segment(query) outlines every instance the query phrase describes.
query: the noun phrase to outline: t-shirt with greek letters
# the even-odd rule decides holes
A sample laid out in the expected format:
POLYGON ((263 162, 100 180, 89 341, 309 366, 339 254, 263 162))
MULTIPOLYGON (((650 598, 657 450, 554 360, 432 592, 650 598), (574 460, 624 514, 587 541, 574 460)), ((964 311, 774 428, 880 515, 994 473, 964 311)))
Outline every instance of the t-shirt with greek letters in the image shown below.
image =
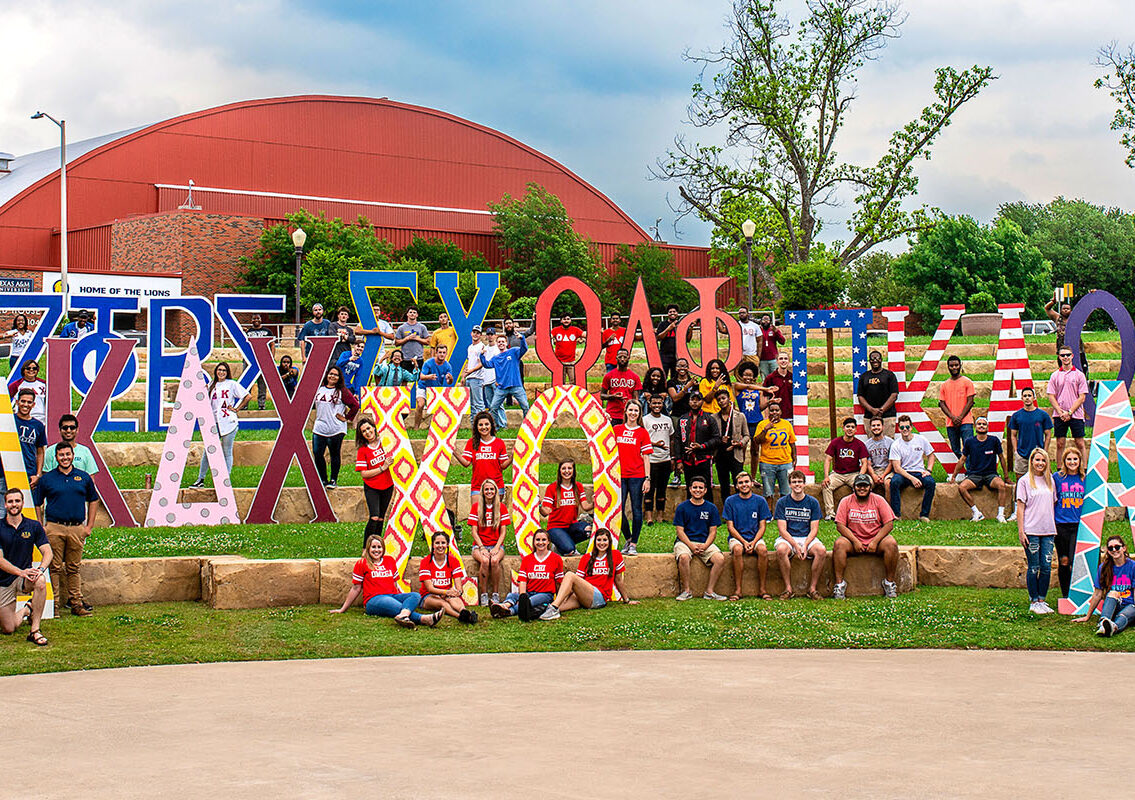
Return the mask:
POLYGON ((468 441, 464 449, 465 456, 472 460, 472 468, 471 485, 472 489, 479 491, 485 480, 493 480, 499 490, 504 488, 503 468, 507 461, 507 448, 503 440, 497 437, 485 442, 478 437, 468 441))
POLYGON ((626 401, 634 398, 643 387, 637 374, 630 370, 621 370, 616 368, 605 375, 601 384, 601 392, 613 396, 606 402, 606 412, 610 418, 623 420, 626 401))
POLYGON ((642 478, 646 476, 643 456, 649 456, 654 449, 648 433, 644 427, 639 425, 632 429, 624 425, 615 425, 614 430, 618 452, 618 456, 623 478, 642 478))
POLYGON ((560 326, 552 329, 552 338, 554 345, 554 352, 557 358, 564 363, 573 363, 576 359, 577 346, 578 342, 583 336, 583 331, 575 326, 564 327, 560 326))

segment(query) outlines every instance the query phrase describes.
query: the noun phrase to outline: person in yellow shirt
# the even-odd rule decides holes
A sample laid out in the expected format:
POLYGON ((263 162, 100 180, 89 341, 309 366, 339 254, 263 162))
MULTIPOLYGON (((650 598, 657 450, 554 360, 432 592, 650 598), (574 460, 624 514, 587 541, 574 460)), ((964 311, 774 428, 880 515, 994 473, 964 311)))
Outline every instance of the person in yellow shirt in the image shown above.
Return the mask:
POLYGON ((442 312, 439 316, 439 328, 431 334, 428 341, 428 345, 431 349, 431 353, 435 351, 438 346, 445 346, 450 354, 454 353, 458 339, 458 335, 455 329, 451 324, 450 318, 447 313, 442 312))
POLYGON ((731 407, 736 407, 736 397, 730 378, 723 361, 719 359, 713 359, 708 362, 706 368, 706 377, 700 381, 700 391, 704 399, 703 412, 707 413, 716 414, 720 412, 720 407, 716 399, 716 394, 719 389, 723 388, 727 390, 731 399, 731 407))
POLYGON ((758 448, 758 462, 765 496, 771 508, 775 507, 775 499, 789 493, 789 473, 796 468, 796 438, 792 424, 783 418, 779 402, 773 400, 766 409, 766 418, 756 425, 753 437, 754 446, 758 448))

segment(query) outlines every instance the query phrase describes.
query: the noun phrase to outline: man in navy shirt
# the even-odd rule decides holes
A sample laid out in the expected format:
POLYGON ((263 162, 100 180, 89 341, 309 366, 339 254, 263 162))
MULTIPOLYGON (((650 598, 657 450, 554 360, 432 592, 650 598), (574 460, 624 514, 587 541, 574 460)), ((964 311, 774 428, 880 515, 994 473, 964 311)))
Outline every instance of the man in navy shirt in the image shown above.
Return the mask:
POLYGON ((714 541, 721 518, 715 505, 705 501, 708 484, 702 476, 695 476, 689 485, 690 499, 679 504, 675 511, 676 538, 673 551, 677 561, 681 590, 676 599, 682 601, 691 599, 690 580, 690 560, 695 556, 711 569, 703 599, 725 600, 726 596, 715 593, 717 578, 724 564, 724 556, 714 541))
POLYGON ((757 560, 759 585, 758 594, 763 599, 771 599, 767 592, 766 583, 768 560, 767 548, 763 540, 767 523, 773 517, 764 496, 752 493, 753 483, 751 475, 743 470, 736 476, 735 483, 737 493, 726 497, 722 516, 727 525, 735 585, 735 592, 729 599, 736 600, 742 596, 742 582, 745 556, 755 556, 757 560))
MULTIPOLYGON (((801 470, 793 470, 789 476, 790 493, 780 498, 775 509, 774 516, 777 522, 778 537, 774 547, 785 588, 779 599, 790 599, 794 595, 791 582, 791 558, 798 558, 802 561, 812 559, 808 597, 819 599, 817 588, 827 551, 818 537, 819 522, 822 514, 819 502, 813 497, 805 493, 806 477, 801 470)), ((862 473, 856 476, 855 481, 870 478, 862 473)))
MULTIPOLYGON (((1015 411, 1006 424, 1006 452, 1013 455, 1013 470, 1018 479, 1029 472, 1029 457, 1033 449, 1040 448, 1047 452, 1049 442, 1052 436, 1053 423, 1049 414, 1038 408, 1035 402, 1035 391, 1027 387, 1021 390, 1022 409, 1015 411)), ((1016 521, 1015 503, 1014 508, 1007 521, 1016 521)))
POLYGON ((31 630, 26 640, 40 646, 48 644, 40 629, 47 593, 46 564, 52 560, 52 551, 42 526, 37 522, 23 516, 23 491, 13 487, 5 493, 5 518, 0 521, 0 634, 9 635, 30 615, 31 630), (16 597, 20 594, 31 594, 31 601, 20 614, 16 612, 16 597), (32 567, 35 547, 41 549, 41 567, 32 567))
POLYGON ((44 448, 48 445, 44 425, 32 417, 31 413, 36 401, 35 391, 29 389, 21 389, 18 395, 15 419, 25 470, 29 480, 34 508, 42 504, 38 489, 38 482, 43 470, 44 456, 44 448))
POLYGON ((306 340, 311 337, 332 335, 331 321, 324 317, 324 307, 319 303, 315 303, 312 307, 313 318, 306 322, 296 336, 294 344, 298 347, 302 341, 304 346, 301 352, 301 361, 305 360, 311 348, 311 343, 306 340))
POLYGON ((959 485, 959 493, 972 510, 971 521, 981 521, 985 516, 978 510, 970 492, 985 487, 998 493, 998 522, 1006 522, 1004 508, 1009 496, 1009 485, 997 474, 998 460, 1004 474, 1009 475, 1006 457, 999 438, 988 434, 988 418, 984 415, 977 415, 974 424, 975 435, 966 439, 962 445, 962 453, 965 460, 965 477, 959 485))
POLYGON ((52 550, 51 575, 55 597, 59 603, 65 594, 72 614, 76 616, 90 616, 93 608, 83 600, 80 569, 85 541, 90 535, 99 498, 90 475, 73 466, 74 452, 70 443, 62 442, 56 445, 57 468, 42 474, 39 484, 45 503, 46 534, 52 550))

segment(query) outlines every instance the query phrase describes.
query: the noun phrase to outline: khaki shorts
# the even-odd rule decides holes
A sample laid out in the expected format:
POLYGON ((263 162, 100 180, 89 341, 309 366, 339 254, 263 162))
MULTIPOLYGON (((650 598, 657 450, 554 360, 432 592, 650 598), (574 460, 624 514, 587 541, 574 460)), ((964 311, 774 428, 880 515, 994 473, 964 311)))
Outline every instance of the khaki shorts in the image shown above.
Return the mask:
POLYGON ((1023 457, 1014 451, 1013 470, 1018 477, 1027 474, 1029 470, 1029 461, 1027 457, 1023 457))
POLYGON ((702 554, 695 554, 684 542, 678 541, 674 544, 673 553, 676 559, 684 555, 700 560, 708 566, 711 562, 714 555, 721 555, 721 551, 716 544, 710 544, 702 554))
POLYGON ((24 579, 21 577, 16 577, 8 586, 0 586, 0 607, 16 604, 17 594, 23 595, 30 594, 30 590, 24 588, 24 579))

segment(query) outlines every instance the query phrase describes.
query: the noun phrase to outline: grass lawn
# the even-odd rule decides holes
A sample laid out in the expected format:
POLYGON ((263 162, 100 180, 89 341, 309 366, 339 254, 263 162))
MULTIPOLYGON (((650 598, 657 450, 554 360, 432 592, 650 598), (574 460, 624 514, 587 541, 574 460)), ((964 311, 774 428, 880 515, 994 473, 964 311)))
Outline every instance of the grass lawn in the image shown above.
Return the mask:
POLYGON ((735 603, 651 599, 638 606, 614 605, 596 612, 573 612, 554 623, 485 620, 470 629, 445 619, 437 630, 402 631, 389 620, 366 618, 358 608, 345 615, 331 615, 327 606, 229 611, 212 610, 200 603, 169 603, 100 607, 92 617, 80 620, 69 616, 43 624, 52 646, 38 649, 23 641, 25 634, 0 638, 0 675, 159 664, 397 655, 562 651, 772 648, 953 648, 1135 651, 1135 634, 1102 640, 1093 635, 1094 626, 1074 624, 1056 614, 1038 618, 1028 612, 1021 590, 925 588, 892 600, 858 597, 844 602, 795 599, 790 601, 746 599, 735 603))

